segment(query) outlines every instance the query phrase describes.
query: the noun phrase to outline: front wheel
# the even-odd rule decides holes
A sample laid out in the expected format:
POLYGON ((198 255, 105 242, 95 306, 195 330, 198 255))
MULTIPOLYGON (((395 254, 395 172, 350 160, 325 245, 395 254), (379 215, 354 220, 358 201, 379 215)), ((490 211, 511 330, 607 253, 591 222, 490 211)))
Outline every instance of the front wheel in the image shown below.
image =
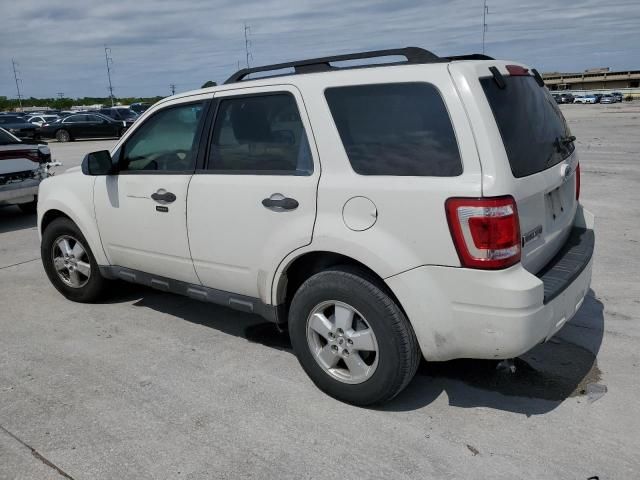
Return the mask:
POLYGON ((384 287, 364 271, 343 267, 317 273, 304 282, 294 296, 289 313, 289 329, 292 345, 302 367, 316 385, 334 398, 356 405, 364 406, 383 403, 393 398, 406 387, 415 374, 419 364, 420 352, 414 332, 407 318, 384 287))
POLYGON ((100 273, 99 268, 86 240, 77 226, 69 218, 57 218, 48 225, 43 233, 41 247, 41 257, 46 274, 55 288, 67 298, 76 302, 87 303, 93 302, 99 299, 106 289, 107 281, 100 273))

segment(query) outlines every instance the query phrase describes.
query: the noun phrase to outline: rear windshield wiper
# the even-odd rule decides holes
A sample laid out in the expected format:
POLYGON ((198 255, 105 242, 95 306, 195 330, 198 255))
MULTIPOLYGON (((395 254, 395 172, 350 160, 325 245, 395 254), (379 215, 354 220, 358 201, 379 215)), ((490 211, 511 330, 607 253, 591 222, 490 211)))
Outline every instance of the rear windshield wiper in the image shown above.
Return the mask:
POLYGON ((568 136, 558 137, 558 141, 563 144, 568 144, 574 142, 576 139, 576 137, 572 135, 568 136))

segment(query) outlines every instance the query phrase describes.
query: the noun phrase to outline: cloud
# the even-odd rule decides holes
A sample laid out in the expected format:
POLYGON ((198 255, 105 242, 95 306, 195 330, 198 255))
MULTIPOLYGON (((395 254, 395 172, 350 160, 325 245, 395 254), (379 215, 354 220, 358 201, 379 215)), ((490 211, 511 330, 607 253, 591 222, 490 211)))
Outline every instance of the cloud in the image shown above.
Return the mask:
MULTIPOLYGON (((56 4, 41 0, 22 0, 3 10, 3 27, 0 31, 0 95, 15 96, 11 57, 19 61, 23 95, 40 97, 63 92, 68 96, 106 95, 107 84, 104 51, 105 44, 112 48, 114 88, 117 96, 145 96, 169 94, 169 84, 176 84, 179 91, 197 88, 207 80, 223 81, 245 61, 243 23, 250 25, 251 63, 255 65, 361 50, 415 45, 430 49, 441 56, 481 51, 482 23, 482 0, 442 0, 247 0, 127 0, 69 0, 56 4)), ((635 0, 604 2, 594 0, 558 2, 554 0, 523 1, 489 0, 486 52, 495 57, 523 61, 543 71, 578 71, 597 66, 609 66, 615 69, 639 69, 640 61, 637 46, 640 42, 640 4, 635 0)))

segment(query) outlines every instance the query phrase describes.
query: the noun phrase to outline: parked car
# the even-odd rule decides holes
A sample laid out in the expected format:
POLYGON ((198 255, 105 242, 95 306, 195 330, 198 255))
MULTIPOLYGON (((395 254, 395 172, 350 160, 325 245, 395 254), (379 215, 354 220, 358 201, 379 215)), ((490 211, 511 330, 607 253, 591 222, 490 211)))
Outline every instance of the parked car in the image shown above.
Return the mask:
POLYGON ((600 103, 600 100, 602 96, 602 94, 598 93, 593 93, 595 94, 591 94, 595 97, 596 101, 595 103, 600 103))
POLYGON ((25 118, 20 115, 10 114, 0 115, 0 127, 19 138, 24 139, 37 139, 36 126, 28 122, 25 118))
POLYGON ((127 126, 130 126, 134 123, 138 116, 139 115, 128 107, 112 107, 110 108, 103 108, 97 111, 101 114, 109 117, 113 119, 126 122, 127 126))
POLYGON ((49 124, 45 124, 39 128, 39 135, 43 138, 54 138, 61 142, 66 142, 81 138, 107 138, 120 137, 127 128, 126 122, 113 120, 112 118, 96 113, 87 113, 85 114, 75 114, 67 116, 49 124))
POLYGON ((560 94, 555 93, 551 93, 551 95, 557 104, 559 104, 563 103, 560 94))
POLYGON ((151 105, 147 103, 132 103, 129 108, 135 112, 139 115, 148 109, 151 105))
POLYGON ((559 102, 565 104, 568 103, 574 103, 574 97, 572 94, 568 93, 562 93, 561 95, 560 93, 560 98, 561 102, 559 102))
POLYGON ((594 94, 587 94, 585 95, 581 95, 574 97, 574 103, 587 104, 593 104, 597 103, 597 100, 594 94))
POLYGON ((536 69, 483 56, 439 57, 424 49, 410 48, 345 55, 287 63, 297 74, 246 80, 247 74, 277 69, 280 65, 241 70, 221 86, 173 96, 154 104, 111 150, 89 153, 79 169, 43 182, 38 214, 42 261, 51 283, 68 299, 80 302, 97 301, 110 279, 121 279, 254 313, 287 327, 294 350, 303 368, 319 388, 340 400, 363 406, 390 400, 410 382, 422 357, 431 361, 459 358, 500 359, 516 357, 552 337, 580 309, 590 285, 594 239, 593 216, 579 205, 580 171, 573 136, 536 69), (405 56, 406 62, 340 68, 336 63, 376 56, 405 56))
POLYGON ((38 187, 41 181, 49 176, 49 168, 51 164, 51 154, 47 145, 23 141, 0 127, 0 206, 16 205, 25 213, 36 213, 38 187))
POLYGON ((623 100, 623 94, 620 92, 612 92, 611 95, 615 98, 617 102, 622 102, 623 100))
POLYGON ((600 103, 603 104, 609 104, 616 103, 617 101, 615 97, 613 95, 609 94, 603 94, 600 99, 600 103))
POLYGON ((33 124, 37 126, 41 126, 47 123, 52 123, 56 121, 60 118, 56 115, 37 115, 28 117, 26 121, 33 124))

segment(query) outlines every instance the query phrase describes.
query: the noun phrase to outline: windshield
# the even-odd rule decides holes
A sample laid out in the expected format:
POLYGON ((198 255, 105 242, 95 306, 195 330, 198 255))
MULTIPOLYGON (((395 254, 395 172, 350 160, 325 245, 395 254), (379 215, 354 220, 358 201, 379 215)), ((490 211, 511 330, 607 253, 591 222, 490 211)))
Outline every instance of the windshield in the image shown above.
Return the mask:
POLYGON ((481 84, 488 100, 503 140, 513 175, 518 178, 528 176, 544 170, 560 162, 573 152, 574 146, 571 140, 571 133, 563 116, 555 101, 546 88, 540 87, 532 76, 504 76, 505 88, 500 89, 492 77, 480 79, 481 84))

